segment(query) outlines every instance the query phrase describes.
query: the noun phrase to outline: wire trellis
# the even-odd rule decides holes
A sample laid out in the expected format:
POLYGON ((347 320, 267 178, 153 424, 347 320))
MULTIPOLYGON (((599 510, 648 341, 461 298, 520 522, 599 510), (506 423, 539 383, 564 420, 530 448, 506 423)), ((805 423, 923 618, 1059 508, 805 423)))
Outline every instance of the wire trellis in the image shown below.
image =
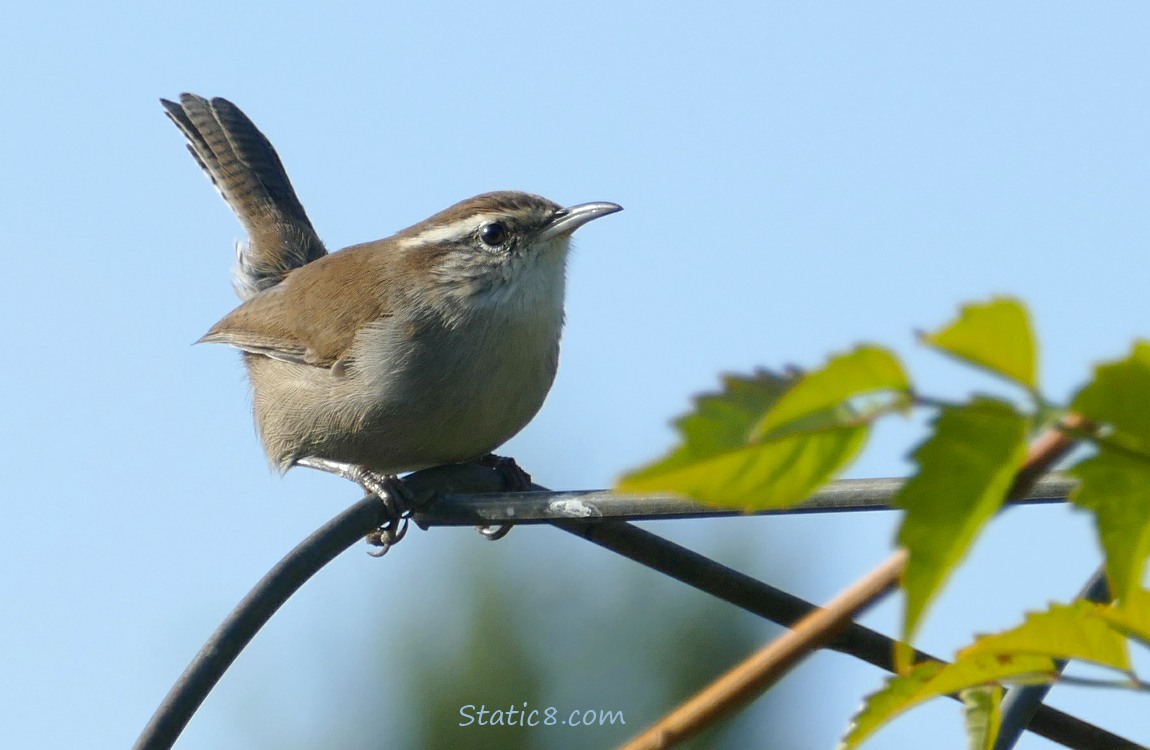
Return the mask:
MULTIPOLYGON (((817 609, 816 605, 739 572, 630 523, 639 520, 728 517, 745 514, 741 510, 715 508, 669 496, 620 495, 607 491, 554 492, 535 485, 532 492, 502 492, 502 479, 494 470, 466 464, 427 469, 404 478, 413 499, 412 521, 421 527, 474 525, 492 527, 507 524, 550 524, 778 624, 788 627, 817 609)), ((175 683, 134 745, 135 750, 162 750, 172 747, 192 716, 239 653, 287 599, 326 564, 388 520, 385 505, 373 495, 363 499, 320 528, 284 557, 252 590, 228 616, 175 683)), ((1030 686, 1011 690, 1003 704, 1002 730, 995 750, 1010 750, 1024 729, 1076 750, 1142 748, 1138 744, 1042 703, 1048 686, 1030 686)), ((759 511, 756 515, 890 510, 889 500, 903 483, 897 479, 837 480, 797 507, 759 511)), ((852 621, 827 647, 889 671, 893 671, 893 639, 852 621)), ((1012 504, 1065 503, 1076 483, 1054 472, 1038 480, 1026 495, 1012 504)), ((1096 574, 1081 595, 1095 601, 1106 600, 1105 579, 1096 574)), ((942 660, 921 651, 915 658, 942 660)))

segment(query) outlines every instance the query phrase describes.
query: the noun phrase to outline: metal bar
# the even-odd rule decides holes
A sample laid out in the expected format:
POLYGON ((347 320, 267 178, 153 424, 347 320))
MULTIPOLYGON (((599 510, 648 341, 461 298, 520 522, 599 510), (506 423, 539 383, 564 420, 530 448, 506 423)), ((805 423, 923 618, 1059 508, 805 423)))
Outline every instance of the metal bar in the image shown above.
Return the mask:
MULTIPOLYGON (((1002 703, 1002 718, 998 736, 995 741, 994 750, 1009 750, 1014 747, 1039 707, 1052 687, 1053 683, 1015 686, 1008 691, 1002 703)), ((1092 576, 1079 594, 1078 598, 1097 603, 1109 602, 1111 597, 1104 568, 1099 568, 1092 576)), ((1060 674, 1067 664, 1067 660, 1055 660, 1056 668, 1060 674)))
MULTIPOLYGON (((717 508, 669 495, 623 495, 604 490, 512 493, 501 492, 440 495, 415 513, 414 520, 421 526, 484 525, 546 523, 562 520, 589 520, 593 519, 646 520, 859 511, 891 510, 890 500, 904 483, 903 479, 852 479, 833 482, 804 502, 792 507, 747 511, 737 508, 717 508)), ((1050 474, 1036 482, 1030 493, 1011 504, 1036 504, 1065 502, 1076 485, 1074 480, 1059 474, 1050 474)))
POLYGON ((261 579, 220 625, 174 684, 133 746, 133 750, 167 750, 171 748, 200 705, 242 650, 288 598, 325 565, 386 520, 386 507, 374 496, 368 496, 334 518, 301 542, 261 579))

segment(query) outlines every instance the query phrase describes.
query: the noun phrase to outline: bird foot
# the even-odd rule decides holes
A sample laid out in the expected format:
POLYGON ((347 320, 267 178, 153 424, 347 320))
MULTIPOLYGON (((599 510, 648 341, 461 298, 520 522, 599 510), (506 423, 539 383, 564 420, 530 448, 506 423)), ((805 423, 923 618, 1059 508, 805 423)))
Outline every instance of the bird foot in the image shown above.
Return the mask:
MULTIPOLYGON (((529 491, 532 487, 531 476, 517 464, 514 458, 504 457, 489 453, 477 459, 476 463, 482 466, 494 469, 500 476, 506 489, 513 492, 529 491)), ((476 530, 487 539, 494 541, 501 539, 513 528, 514 524, 506 523, 499 525, 477 526, 476 530)))
POLYGON ((386 508, 386 522, 366 536, 367 543, 375 548, 368 553, 379 558, 385 554, 407 534, 413 498, 406 486, 395 474, 377 474, 361 466, 313 457, 308 457, 297 461, 300 465, 334 474, 357 483, 367 491, 379 498, 386 508))
POLYGON ((531 475, 519 466, 513 457, 504 457, 489 453, 477 459, 476 463, 482 466, 493 469, 500 475, 506 489, 513 492, 529 491, 532 486, 531 475))

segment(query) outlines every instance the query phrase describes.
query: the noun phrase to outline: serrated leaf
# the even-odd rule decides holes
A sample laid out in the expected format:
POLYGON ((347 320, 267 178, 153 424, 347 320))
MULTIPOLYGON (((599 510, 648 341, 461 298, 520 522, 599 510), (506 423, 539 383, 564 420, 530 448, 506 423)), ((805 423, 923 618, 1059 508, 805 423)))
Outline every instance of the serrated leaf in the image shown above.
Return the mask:
POLYGON ((853 750, 892 719, 912 707, 934 696, 923 693, 930 682, 946 666, 940 662, 924 662, 914 666, 907 674, 891 677, 880 690, 865 697, 862 707, 851 719, 847 732, 838 745, 838 750, 853 750))
POLYGON ((986 303, 965 305, 961 310, 959 318, 935 333, 922 336, 925 342, 953 356, 1015 381, 1032 390, 1037 390, 1036 342, 1027 310, 1020 301, 1007 297, 998 297, 986 303))
POLYGON ((1009 682, 1019 684, 1044 683, 1054 679, 1058 673, 1055 661, 1047 656, 1024 654, 996 654, 992 655, 972 655, 966 658, 960 658, 940 672, 930 683, 930 688, 938 695, 957 693, 970 687, 997 682, 1009 682))
POLYGON ((621 492, 673 492, 717 505, 753 508, 783 507, 803 500, 845 466, 857 454, 867 436, 867 426, 853 423, 849 412, 837 408, 815 416, 821 422, 821 431, 764 440, 753 438, 755 427, 769 408, 793 385, 793 380, 761 371, 753 379, 726 378, 724 393, 697 398, 695 412, 676 421, 684 441, 667 457, 623 477, 617 485, 621 492))
POLYGON ((1028 419, 1003 402, 980 398, 960 407, 944 407, 933 424, 934 432, 912 455, 919 469, 896 494, 891 503, 906 510, 897 541, 910 555, 902 579, 907 600, 902 639, 911 641, 925 611, 947 577, 964 556, 981 528, 1002 504, 1025 457, 1028 419))
POLYGON ((832 356, 822 368, 805 374, 766 414, 756 427, 755 435, 768 436, 783 428, 844 404, 857 397, 880 392, 891 392, 902 395, 901 403, 905 403, 910 383, 898 359, 887 349, 871 345, 862 345, 848 353, 832 356))
POLYGON ((762 417, 798 380, 798 376, 785 376, 762 370, 749 377, 724 375, 721 393, 703 394, 695 398, 693 411, 677 419, 674 424, 684 440, 673 453, 660 462, 670 467, 686 466, 705 458, 722 455, 747 444, 754 428, 762 417))
POLYGON ((619 492, 674 492, 707 503, 728 507, 763 508, 786 507, 807 498, 853 459, 863 444, 868 430, 864 425, 830 432, 795 435, 749 445, 683 465, 672 457, 623 478, 618 485, 619 492))
POLYGON ((1110 437, 1113 441, 1137 451, 1150 455, 1150 343, 1141 340, 1135 342, 1130 355, 1125 359, 1100 365, 1095 368, 1094 379, 1079 391, 1071 405, 1071 410, 1097 424, 1111 426, 1115 431, 1110 437))
POLYGON ((1079 599, 1069 605, 1053 604, 1045 611, 1027 613, 1022 625, 1003 632, 979 637, 971 645, 960 651, 956 664, 970 657, 1042 656, 1054 659, 1077 659, 1127 672, 1131 669, 1127 640, 1099 614, 1108 606, 1079 599))
POLYGON ((1001 705, 1004 689, 998 684, 974 687, 961 691, 960 697, 964 705, 964 722, 967 735, 967 750, 993 750, 1000 729, 1002 716, 1001 705))
POLYGON ((1108 607, 1102 607, 1097 611, 1097 615, 1106 621, 1119 632, 1125 636, 1139 641, 1146 646, 1150 648, 1150 591, 1141 588, 1129 593, 1122 601, 1108 607))
POLYGON ((851 726, 839 746, 840 750, 849 750, 856 747, 894 717, 929 699, 958 692, 970 688, 1006 680, 1026 682, 1047 681, 1057 672, 1053 660, 1041 656, 997 657, 973 657, 947 666, 939 662, 924 662, 917 664, 907 673, 889 678, 884 687, 866 698, 863 707, 852 719, 851 726))
POLYGON ((1150 551, 1150 464, 1146 461, 1103 446, 1097 454, 1073 466, 1068 472, 1081 482, 1070 498, 1074 504, 1093 513, 1100 544, 1105 554, 1105 565, 1112 596, 1123 600, 1141 588, 1150 551))

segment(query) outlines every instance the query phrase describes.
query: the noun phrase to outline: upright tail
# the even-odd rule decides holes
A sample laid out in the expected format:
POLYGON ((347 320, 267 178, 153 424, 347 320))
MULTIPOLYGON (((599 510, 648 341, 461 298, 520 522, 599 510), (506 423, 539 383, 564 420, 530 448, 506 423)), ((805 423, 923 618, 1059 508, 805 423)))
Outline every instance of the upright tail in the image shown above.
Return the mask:
POLYGON ((326 254, 326 250, 298 199, 276 151, 268 140, 242 111, 228 100, 221 98, 208 99, 184 92, 178 103, 161 99, 167 114, 188 140, 188 149, 236 215, 248 234, 249 243, 239 251, 235 279, 237 293, 245 299, 280 282, 289 272, 326 254))

